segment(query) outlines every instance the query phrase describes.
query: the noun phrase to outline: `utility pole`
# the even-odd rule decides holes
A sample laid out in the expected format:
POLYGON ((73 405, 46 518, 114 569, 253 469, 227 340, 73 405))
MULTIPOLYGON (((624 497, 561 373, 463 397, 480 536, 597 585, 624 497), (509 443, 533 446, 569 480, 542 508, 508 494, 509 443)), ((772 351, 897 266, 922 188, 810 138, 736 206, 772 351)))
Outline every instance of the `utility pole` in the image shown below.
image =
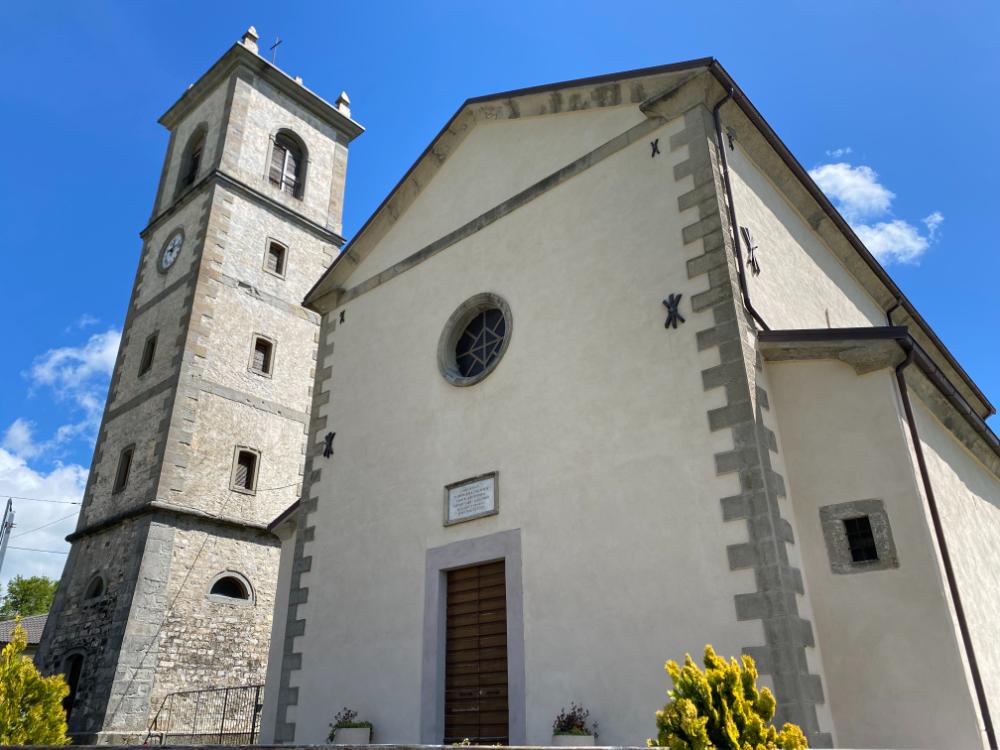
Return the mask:
POLYGON ((0 525, 0 572, 2 572, 2 568, 9 538, 14 524, 14 511, 12 505, 12 499, 8 498, 3 518, 2 525, 0 525))

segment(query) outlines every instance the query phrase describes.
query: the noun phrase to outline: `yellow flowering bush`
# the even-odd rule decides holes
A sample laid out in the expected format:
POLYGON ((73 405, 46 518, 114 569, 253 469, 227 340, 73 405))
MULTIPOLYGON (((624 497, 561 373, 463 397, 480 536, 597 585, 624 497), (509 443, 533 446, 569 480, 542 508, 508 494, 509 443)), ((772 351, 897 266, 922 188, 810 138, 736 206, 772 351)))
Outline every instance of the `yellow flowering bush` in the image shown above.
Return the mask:
POLYGON ((754 660, 748 656, 742 656, 742 667, 734 658, 728 663, 716 654, 711 645, 705 645, 703 673, 687 653, 683 668, 671 659, 664 665, 675 687, 668 691, 669 702, 656 714, 657 740, 649 740, 649 745, 679 750, 802 750, 808 747, 807 740, 797 725, 786 723, 779 732, 771 723, 776 707, 774 696, 768 688, 757 689, 758 674, 754 660))
POLYGON ((42 677, 31 660, 21 655, 26 647, 26 635, 19 622, 15 628, 11 642, 0 652, 0 745, 68 745, 66 716, 61 702, 69 694, 69 689, 62 675, 42 677))

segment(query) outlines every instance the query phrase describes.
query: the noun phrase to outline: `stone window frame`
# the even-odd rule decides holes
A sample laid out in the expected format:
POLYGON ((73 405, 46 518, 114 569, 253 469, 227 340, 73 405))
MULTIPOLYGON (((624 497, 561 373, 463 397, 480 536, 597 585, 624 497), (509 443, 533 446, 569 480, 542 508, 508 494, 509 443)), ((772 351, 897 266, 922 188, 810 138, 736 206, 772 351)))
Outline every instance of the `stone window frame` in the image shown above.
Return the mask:
POLYGON ((458 387, 465 387, 477 384, 489 376, 496 368, 508 349, 513 333, 513 320, 509 304, 499 295, 490 291, 474 295, 459 305, 446 322, 439 339, 437 357, 440 374, 451 384, 458 387), (504 317, 505 325, 504 340, 495 358, 477 375, 466 377, 461 375, 458 369, 455 352, 456 344, 468 325, 475 316, 490 309, 499 309, 504 317))
POLYGON ((95 573, 88 581, 84 590, 84 601, 88 603, 94 602, 100 600, 105 594, 107 590, 107 586, 105 578, 99 573, 95 573), (92 593, 96 583, 100 583, 100 590, 96 593, 92 593))
POLYGON ((277 343, 275 339, 260 333, 254 332, 251 336, 251 342, 248 365, 248 371, 261 377, 272 378, 275 366, 277 349, 277 343), (254 357, 258 340, 263 340, 271 346, 268 371, 260 370, 254 367, 254 357))
POLYGON ((249 495, 256 495, 262 455, 260 450, 247 445, 237 444, 235 447, 233 457, 230 484, 230 490, 239 493, 249 495), (254 454, 255 457, 253 471, 252 488, 248 488, 244 486, 239 486, 236 481, 236 476, 240 454, 244 452, 254 454))
POLYGON ((127 489, 129 480, 134 462, 136 443, 130 443, 122 448, 119 455, 113 480, 112 489, 112 494, 121 494, 127 489), (128 462, 123 471, 123 460, 128 453, 128 462))
POLYGON ((248 577, 239 571, 227 568, 217 574, 210 580, 206 590, 205 596, 210 602, 241 607, 252 607, 256 605, 256 592, 248 577), (232 578, 238 581, 245 589, 247 593, 247 599, 223 596, 211 593, 213 587, 221 580, 226 578, 232 578))
POLYGON ((826 505, 819 508, 821 526, 830 562, 831 572, 835 574, 850 574, 899 568, 899 561, 884 500, 875 498, 826 505), (871 525, 878 556, 877 560, 853 561, 846 530, 843 520, 867 516, 871 525))
POLYGON ((286 277, 290 252, 288 244, 269 236, 265 239, 264 253, 262 263, 262 267, 265 272, 277 278, 284 280, 286 277), (278 245, 283 251, 281 272, 279 273, 268 268, 268 257, 272 245, 278 245))

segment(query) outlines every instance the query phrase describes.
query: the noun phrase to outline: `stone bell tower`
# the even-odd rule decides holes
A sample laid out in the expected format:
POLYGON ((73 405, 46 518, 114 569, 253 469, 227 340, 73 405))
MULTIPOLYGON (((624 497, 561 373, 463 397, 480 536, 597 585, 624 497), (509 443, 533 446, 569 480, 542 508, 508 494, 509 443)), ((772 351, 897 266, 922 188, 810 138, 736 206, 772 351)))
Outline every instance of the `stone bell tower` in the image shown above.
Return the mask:
POLYGON ((256 32, 251 28, 159 119, 171 134, 150 222, 141 233, 143 245, 82 508, 68 559, 36 660, 45 673, 65 673, 73 691, 67 700, 70 732, 78 742, 141 740, 166 696, 174 692, 263 683, 278 567, 279 544, 266 525, 297 499, 302 476, 319 328, 318 317, 298 304, 343 245, 341 223, 348 145, 363 129, 351 119, 346 94, 331 105, 258 55, 256 32))

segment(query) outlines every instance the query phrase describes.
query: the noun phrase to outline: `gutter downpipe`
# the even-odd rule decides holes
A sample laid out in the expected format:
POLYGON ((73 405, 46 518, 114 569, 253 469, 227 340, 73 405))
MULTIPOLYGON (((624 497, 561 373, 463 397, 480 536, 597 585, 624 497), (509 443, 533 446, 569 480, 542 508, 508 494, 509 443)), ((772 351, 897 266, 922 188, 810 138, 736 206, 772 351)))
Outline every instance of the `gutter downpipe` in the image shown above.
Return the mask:
POLYGON ((992 721, 987 699, 951 560, 915 421, 903 370, 914 362, 916 352, 910 340, 900 340, 901 344, 906 352, 906 359, 895 368, 895 375, 923 486, 948 587, 977 698, 985 732, 990 750, 998 750, 997 738, 992 721))
POLYGON ((735 252, 738 264, 738 277, 742 298, 746 309, 763 330, 771 330, 767 324, 754 308, 751 303, 746 280, 734 200, 720 117, 720 109, 728 101, 734 98, 734 89, 730 88, 725 96, 714 106, 712 113, 715 129, 723 176, 723 180, 728 203, 728 210, 735 252))

